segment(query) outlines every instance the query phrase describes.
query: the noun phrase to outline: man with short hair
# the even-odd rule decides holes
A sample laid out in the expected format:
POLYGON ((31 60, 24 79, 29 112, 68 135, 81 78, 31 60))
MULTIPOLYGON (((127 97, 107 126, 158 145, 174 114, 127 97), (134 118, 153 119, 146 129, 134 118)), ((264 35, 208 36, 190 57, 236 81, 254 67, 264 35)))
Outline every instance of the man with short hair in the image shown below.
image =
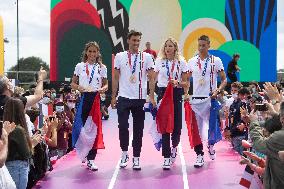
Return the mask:
POLYGON ((208 140, 208 147, 210 157, 213 161, 216 157, 216 153, 213 147, 216 141, 211 143, 208 139, 209 123, 211 101, 213 101, 209 99, 215 99, 222 89, 223 90, 227 83, 226 74, 225 75, 223 64, 220 58, 215 56, 211 55, 208 51, 210 47, 210 40, 208 36, 203 35, 198 38, 198 49, 199 53, 195 56, 189 60, 188 64, 189 68, 189 78, 193 76, 193 93, 191 103, 192 109, 196 118, 197 123, 199 132, 199 136, 192 136, 199 139, 197 141, 201 140, 200 144, 194 146, 194 149, 197 155, 197 158, 194 167, 198 168, 204 166, 204 157, 203 146, 202 141, 208 140), (218 74, 221 79, 221 83, 219 87, 217 87, 217 80, 218 74))
POLYGON ((119 135, 120 145, 122 152, 120 167, 122 168, 126 167, 129 159, 128 153, 129 139, 129 125, 128 121, 130 112, 131 111, 133 119, 133 138, 132 142, 133 152, 133 170, 141 170, 140 161, 140 155, 141 151, 143 134, 145 115, 143 108, 146 101, 147 93, 147 79, 149 80, 150 96, 150 101, 155 105, 156 103, 154 99, 155 80, 154 67, 154 63, 150 54, 139 51, 139 47, 141 39, 142 33, 131 29, 127 37, 127 41, 129 45, 129 50, 127 51, 121 52, 116 55, 114 61, 114 76, 112 80, 112 100, 111 104, 113 108, 117 108, 118 119, 119 135), (118 90, 118 101, 116 98, 117 92, 118 90))
POLYGON ((146 49, 142 52, 145 52, 151 54, 155 60, 157 57, 157 56, 156 52, 152 49, 151 48, 151 43, 150 42, 146 42, 146 49))
MULTIPOLYGON (((41 100, 43 93, 43 81, 46 79, 47 75, 46 71, 42 68, 41 68, 38 74, 38 76, 37 87, 36 87, 34 95, 31 95, 23 97, 19 97, 22 101, 24 104, 24 105, 26 108, 31 106, 35 104, 41 100)), ((3 119, 4 107, 5 104, 8 99, 13 96, 14 90, 14 88, 12 84, 6 76, 0 76, 0 120, 2 120, 3 119)))

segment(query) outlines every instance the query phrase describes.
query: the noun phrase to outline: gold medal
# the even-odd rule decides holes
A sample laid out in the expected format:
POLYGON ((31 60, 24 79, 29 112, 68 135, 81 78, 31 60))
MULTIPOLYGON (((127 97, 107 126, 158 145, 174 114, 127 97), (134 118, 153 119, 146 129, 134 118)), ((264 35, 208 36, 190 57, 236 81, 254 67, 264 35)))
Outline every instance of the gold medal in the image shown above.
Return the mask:
POLYGON ((130 82, 132 83, 136 83, 136 78, 134 74, 133 73, 130 77, 130 82))
POLYGON ((204 85, 205 83, 204 77, 203 79, 200 79, 199 82, 200 85, 204 85))

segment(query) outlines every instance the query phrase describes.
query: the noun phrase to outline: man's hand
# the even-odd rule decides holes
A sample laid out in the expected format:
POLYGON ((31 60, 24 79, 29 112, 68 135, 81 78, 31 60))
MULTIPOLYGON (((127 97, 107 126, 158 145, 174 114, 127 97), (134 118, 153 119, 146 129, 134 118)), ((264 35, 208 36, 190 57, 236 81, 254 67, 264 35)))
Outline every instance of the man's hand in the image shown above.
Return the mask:
POLYGON ((111 103, 111 107, 114 109, 118 108, 116 106, 117 102, 116 97, 112 97, 111 103))
POLYGON ((219 94, 219 90, 218 89, 214 91, 211 96, 212 99, 216 99, 218 94, 219 94))
POLYGON ((268 96, 270 100, 275 100, 279 102, 282 102, 283 98, 282 94, 282 90, 280 93, 277 88, 277 87, 272 85, 270 82, 266 82, 263 86, 264 86, 264 90, 263 90, 266 95, 268 96))
POLYGON ((253 109, 249 115, 249 118, 250 122, 258 121, 258 117, 255 111, 253 109))
POLYGON ((284 151, 279 151, 278 153, 281 160, 284 161, 284 151))
POLYGON ((38 80, 45 80, 47 76, 47 75, 46 71, 42 68, 44 67, 41 67, 38 73, 38 80))
POLYGON ((246 126, 242 123, 238 125, 237 128, 241 131, 243 131, 246 126))

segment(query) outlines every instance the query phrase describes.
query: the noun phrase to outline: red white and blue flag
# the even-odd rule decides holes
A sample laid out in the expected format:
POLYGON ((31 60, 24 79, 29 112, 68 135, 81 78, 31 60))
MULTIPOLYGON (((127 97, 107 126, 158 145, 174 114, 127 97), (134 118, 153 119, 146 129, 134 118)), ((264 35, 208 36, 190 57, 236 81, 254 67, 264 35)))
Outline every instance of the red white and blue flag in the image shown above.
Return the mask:
POLYGON ((100 107, 100 97, 99 93, 96 94, 91 110, 87 119, 84 124, 82 118, 82 111, 85 107, 83 106, 88 105, 90 104, 86 103, 82 103, 84 102, 84 95, 82 95, 80 102, 78 106, 74 123, 72 134, 72 141, 73 145, 76 149, 77 154, 81 160, 84 160, 87 155, 92 148, 97 149, 104 149, 103 137, 102 130, 102 125, 100 107))

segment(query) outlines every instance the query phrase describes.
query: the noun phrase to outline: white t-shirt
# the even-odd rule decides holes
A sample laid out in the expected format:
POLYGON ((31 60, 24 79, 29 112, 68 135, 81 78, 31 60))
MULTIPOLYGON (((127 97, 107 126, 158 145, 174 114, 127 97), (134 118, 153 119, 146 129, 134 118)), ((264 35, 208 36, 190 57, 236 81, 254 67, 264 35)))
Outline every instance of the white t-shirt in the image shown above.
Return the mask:
POLYGON ((181 81, 181 77, 182 73, 184 73, 188 72, 188 68, 186 63, 185 60, 179 60, 181 61, 175 60, 173 61, 172 59, 171 61, 164 59, 157 59, 155 63, 155 66, 154 71, 158 73, 158 81, 157 86, 160 87, 167 87, 169 81, 169 77, 168 74, 170 74, 170 77, 176 80, 181 81), (168 63, 168 67, 167 65, 168 63))
POLYGON ((118 53, 115 57, 114 62, 114 68, 118 70, 120 70, 119 85, 119 91, 118 96, 119 96, 131 99, 146 99, 147 95, 147 71, 154 68, 154 61, 151 55, 145 52, 140 52, 137 54, 131 54, 131 67, 129 64, 129 60, 128 51, 118 53), (136 58, 136 65, 134 76, 135 74, 136 82, 134 83, 129 81, 132 74, 132 66, 134 66, 134 62, 136 58))
POLYGON ((188 63, 188 68, 190 73, 192 73, 193 81, 193 96, 209 96, 210 91, 211 92, 210 87, 210 85, 213 92, 217 87, 217 81, 218 73, 224 69, 221 59, 212 55, 210 55, 202 61, 199 57, 199 55, 196 55, 196 56, 190 59, 188 63), (207 68, 205 68, 206 63, 207 61, 207 68), (210 84, 211 81, 211 85, 210 84))
POLYGON ((79 85, 85 88, 86 88, 90 87, 92 90, 97 91, 102 87, 102 78, 107 78, 107 69, 105 65, 100 66, 98 63, 92 64, 81 62, 82 63, 78 63, 75 68, 74 75, 78 76, 79 78, 79 85), (88 75, 86 70, 88 68, 89 71, 89 75, 88 75), (89 81, 91 80, 91 82, 89 85, 89 81), (92 74, 93 72, 93 76, 92 78, 92 74))

